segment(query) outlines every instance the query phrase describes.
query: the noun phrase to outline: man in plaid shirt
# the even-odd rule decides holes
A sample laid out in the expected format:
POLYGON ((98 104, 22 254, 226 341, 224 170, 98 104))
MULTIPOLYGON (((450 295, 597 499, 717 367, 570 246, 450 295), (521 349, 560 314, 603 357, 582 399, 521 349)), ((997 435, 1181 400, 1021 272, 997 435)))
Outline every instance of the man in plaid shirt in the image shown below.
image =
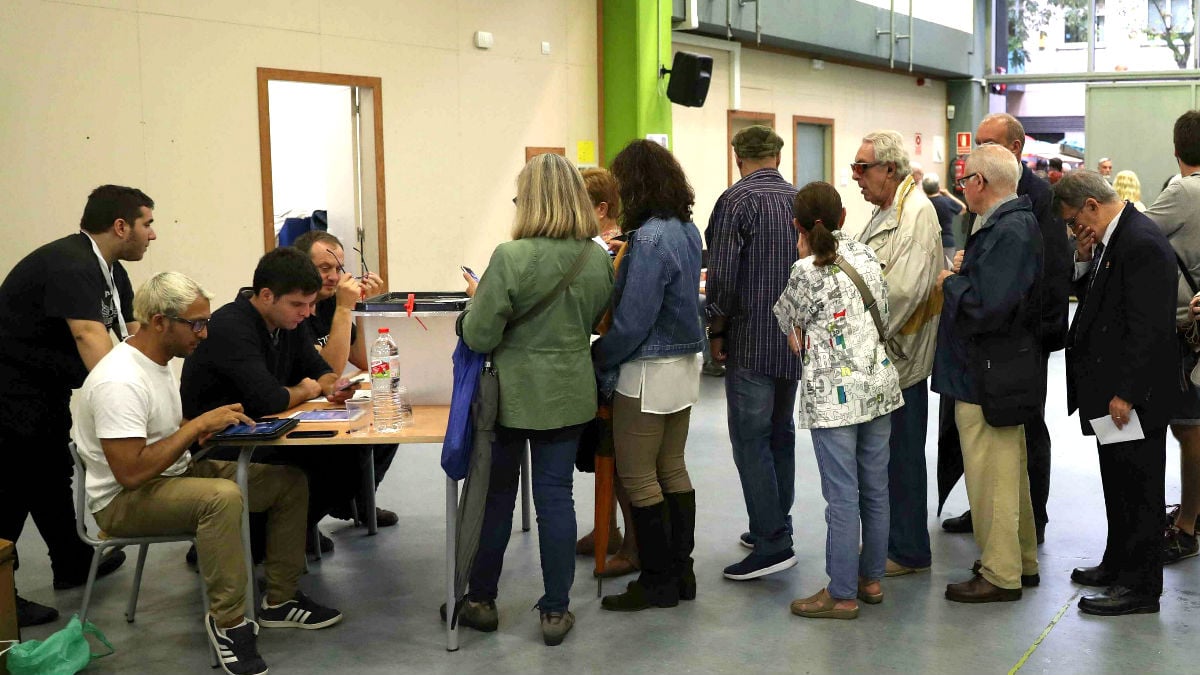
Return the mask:
POLYGON ((738 132, 732 142, 741 179, 721 195, 713 210, 705 237, 709 251, 707 289, 710 347, 714 360, 727 363, 726 387, 729 436, 748 511, 750 528, 739 540, 753 551, 742 561, 724 569, 726 579, 749 580, 784 570, 797 564, 792 545, 790 509, 794 500, 795 454, 794 410, 801 365, 801 358, 791 353, 771 309, 787 285, 791 266, 797 258, 795 231, 792 227, 793 201, 798 190, 778 173, 783 140, 767 126, 755 125, 738 132))

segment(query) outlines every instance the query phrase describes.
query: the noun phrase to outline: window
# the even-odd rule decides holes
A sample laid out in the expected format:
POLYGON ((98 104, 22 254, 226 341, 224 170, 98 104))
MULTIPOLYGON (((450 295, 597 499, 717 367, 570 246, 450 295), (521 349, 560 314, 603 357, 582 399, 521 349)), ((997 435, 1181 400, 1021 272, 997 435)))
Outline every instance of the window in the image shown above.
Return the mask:
POLYGON ((1166 31, 1166 26, 1169 21, 1173 32, 1178 33, 1190 28, 1192 24, 1191 17, 1191 0, 1147 0, 1147 30, 1153 33, 1161 34, 1166 31))
MULTIPOLYGON (((1086 3, 1066 2, 1059 1, 1058 5, 1063 8, 1064 28, 1064 43, 1085 43, 1089 41, 1088 28, 1088 10, 1086 3)), ((1096 25, 1097 29, 1096 40, 1098 44, 1104 42, 1105 34, 1105 5, 1104 0, 1096 0, 1096 25)), ((1146 0, 1150 3, 1155 0, 1146 0)))

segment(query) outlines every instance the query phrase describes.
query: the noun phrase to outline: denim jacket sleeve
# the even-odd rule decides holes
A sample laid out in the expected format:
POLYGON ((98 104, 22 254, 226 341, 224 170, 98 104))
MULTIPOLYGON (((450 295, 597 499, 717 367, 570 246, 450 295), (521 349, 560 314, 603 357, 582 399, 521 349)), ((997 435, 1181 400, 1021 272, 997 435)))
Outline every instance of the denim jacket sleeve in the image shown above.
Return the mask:
POLYGON ((669 274, 658 247, 658 236, 648 236, 640 231, 634 235, 629 252, 623 260, 618 271, 618 286, 620 294, 613 307, 613 319, 609 331, 594 344, 593 357, 598 374, 613 371, 630 358, 649 336, 661 310, 669 274))

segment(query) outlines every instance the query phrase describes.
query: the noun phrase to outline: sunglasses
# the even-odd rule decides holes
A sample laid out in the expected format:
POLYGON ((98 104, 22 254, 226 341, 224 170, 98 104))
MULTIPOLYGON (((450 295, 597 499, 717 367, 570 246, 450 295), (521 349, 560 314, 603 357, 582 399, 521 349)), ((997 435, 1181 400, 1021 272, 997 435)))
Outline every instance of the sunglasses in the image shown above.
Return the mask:
POLYGON ((849 165, 854 175, 861 175, 871 168, 881 165, 884 162, 878 161, 874 162, 854 162, 849 165))

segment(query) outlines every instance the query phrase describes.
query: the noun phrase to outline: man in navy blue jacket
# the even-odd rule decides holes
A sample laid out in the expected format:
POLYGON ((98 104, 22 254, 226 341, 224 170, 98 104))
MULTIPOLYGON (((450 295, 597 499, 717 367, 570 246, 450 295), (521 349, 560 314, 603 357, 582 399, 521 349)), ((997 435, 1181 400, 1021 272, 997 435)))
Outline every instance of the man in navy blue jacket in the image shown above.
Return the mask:
MULTIPOLYGON (((1025 431, 1020 422, 998 421, 992 412, 1009 399, 997 401, 993 390, 985 389, 995 345, 1026 346, 1032 359, 1015 360, 1006 368, 1021 367, 1030 370, 1004 380, 1014 388, 1005 393, 1023 401, 1040 402, 1039 390, 1046 380, 1040 357, 1042 248, 1040 231, 1028 199, 1015 194, 1020 168, 1012 154, 1002 147, 991 145, 975 149, 967 163, 967 175, 958 181, 971 212, 978 214, 957 270, 942 272, 937 281, 945 294, 932 380, 933 391, 954 399, 954 417, 961 444, 967 494, 972 509, 975 539, 982 553, 970 580, 947 585, 946 598, 955 602, 976 603, 1020 600, 1023 586, 1036 584, 1039 579, 1035 529, 1027 470, 1025 431)), ((1039 405, 1033 405, 1026 419, 1037 417, 1039 405)))
POLYGON ((1158 612, 1163 583, 1162 546, 1166 429, 1183 388, 1176 344, 1175 317, 1177 271, 1174 251, 1155 223, 1121 200, 1103 177, 1094 172, 1082 170, 1070 173, 1054 186, 1055 201, 1077 238, 1074 287, 1080 302, 1067 338, 1067 380, 1068 414, 1077 410, 1084 435, 1095 433, 1091 421, 1108 416, 1119 429, 1137 418, 1145 438, 1097 445, 1108 527, 1106 550, 1099 566, 1074 569, 1071 578, 1078 584, 1108 588, 1100 594, 1082 598, 1078 604, 1083 613, 1105 615, 1158 612))
MULTIPOLYGON (((1041 334, 1043 362, 1048 361, 1049 353, 1063 349, 1066 333, 1071 280, 1071 251, 1062 221, 1052 208, 1051 186, 1021 162, 1021 173, 1016 190, 1016 195, 1028 197, 1042 236, 1044 260, 1041 288, 1041 334)), ((1038 542, 1042 542, 1048 517, 1046 506, 1048 498, 1051 466, 1051 439, 1043 417, 1024 425, 1028 452, 1028 471, 1038 542)), ((992 144, 1003 146, 1020 161, 1025 139, 1025 131, 1019 120, 1005 113, 995 113, 985 117, 977 127, 975 140, 980 146, 992 144)), ((958 470, 956 456, 948 467, 942 455, 955 456, 958 450, 953 424, 947 421, 949 405, 944 401, 942 430, 939 434, 939 488, 945 479, 950 481, 940 498, 943 503, 958 470)), ((970 532, 973 527, 969 510, 961 516, 944 521, 943 528, 951 532, 970 532)), ((1046 382, 1044 376, 1039 382, 1045 399, 1046 382)))

